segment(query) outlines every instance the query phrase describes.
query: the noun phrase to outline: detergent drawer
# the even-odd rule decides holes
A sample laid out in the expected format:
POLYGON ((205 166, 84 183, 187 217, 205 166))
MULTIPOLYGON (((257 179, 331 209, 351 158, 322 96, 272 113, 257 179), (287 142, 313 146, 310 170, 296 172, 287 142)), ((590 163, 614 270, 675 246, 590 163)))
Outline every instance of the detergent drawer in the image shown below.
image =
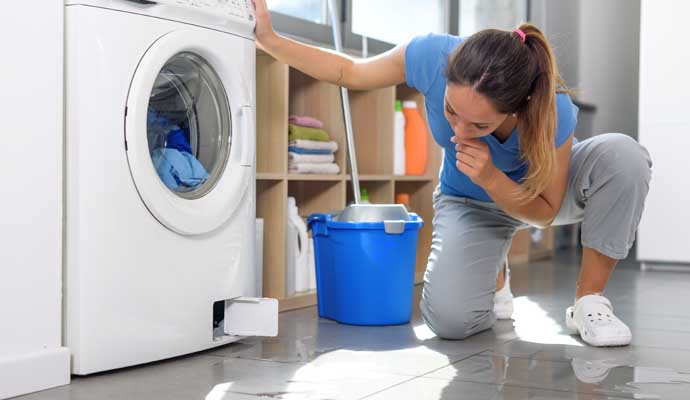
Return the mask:
POLYGON ((224 330, 226 335, 237 336, 266 336, 275 337, 278 333, 278 315, 279 307, 277 299, 267 298, 239 297, 225 301, 225 315, 224 330))

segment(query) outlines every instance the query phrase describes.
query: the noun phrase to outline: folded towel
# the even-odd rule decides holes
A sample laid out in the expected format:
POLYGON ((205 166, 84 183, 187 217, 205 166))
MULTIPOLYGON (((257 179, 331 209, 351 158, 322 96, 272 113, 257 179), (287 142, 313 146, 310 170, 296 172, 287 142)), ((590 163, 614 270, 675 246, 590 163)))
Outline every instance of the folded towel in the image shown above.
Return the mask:
POLYGON ((319 150, 305 149, 297 147, 289 146, 288 151, 293 153, 302 154, 322 155, 333 154, 330 150, 319 150))
POLYGON ((326 142, 298 139, 299 140, 290 141, 289 146, 297 147, 302 149, 323 150, 328 150, 334 153, 338 150, 338 146, 337 142, 333 141, 326 142))
POLYGON ((338 174, 340 171, 338 165, 334 164, 328 164, 306 163, 290 163, 289 161, 288 166, 288 173, 311 174, 338 174))
POLYGON ((307 116, 300 116, 292 115, 294 116, 289 116, 288 121, 291 124, 300 125, 298 126, 307 127, 322 129, 323 127, 323 123, 317 119, 307 116))
POLYGON ((288 161, 295 163, 317 163, 321 164, 326 163, 333 163, 335 158, 333 154, 303 154, 292 152, 288 152, 288 161))
POLYGON ((289 136, 288 137, 289 141, 300 139, 312 140, 326 142, 330 140, 329 136, 324 130, 313 128, 305 127, 289 124, 288 129, 289 136))

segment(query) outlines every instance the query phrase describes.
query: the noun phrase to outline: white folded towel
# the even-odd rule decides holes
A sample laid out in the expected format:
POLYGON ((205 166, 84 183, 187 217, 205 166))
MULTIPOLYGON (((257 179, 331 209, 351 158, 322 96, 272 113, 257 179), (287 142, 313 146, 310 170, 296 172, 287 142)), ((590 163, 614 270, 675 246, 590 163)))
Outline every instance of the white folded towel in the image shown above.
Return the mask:
POLYGON ((288 160, 294 163, 309 163, 322 164, 333 163, 335 159, 333 154, 300 154, 292 152, 288 152, 288 160))
POLYGON ((309 163, 296 163, 288 162, 288 173, 309 174, 338 174, 340 171, 338 165, 333 163, 329 164, 309 163))
POLYGON ((336 152, 338 150, 338 146, 337 142, 331 141, 327 142, 308 140, 300 139, 289 142, 289 146, 300 147, 298 148, 313 150, 328 150, 332 152, 336 152))

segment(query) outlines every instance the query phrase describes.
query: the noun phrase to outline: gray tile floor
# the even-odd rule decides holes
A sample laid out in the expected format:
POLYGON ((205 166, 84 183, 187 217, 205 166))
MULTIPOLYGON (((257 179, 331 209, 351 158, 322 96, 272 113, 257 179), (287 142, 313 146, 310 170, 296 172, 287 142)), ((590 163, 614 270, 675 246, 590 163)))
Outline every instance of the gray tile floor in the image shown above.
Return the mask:
POLYGON ((634 337, 632 346, 605 349, 588 347, 577 338, 564 333, 564 310, 572 301, 579 257, 576 252, 561 252, 554 260, 513 267, 511 283, 516 297, 515 321, 500 321, 494 328, 464 341, 440 341, 423 325, 416 305, 412 324, 391 327, 365 327, 347 326, 319 318, 315 307, 281 314, 279 338, 253 338, 205 352, 164 362, 81 378, 75 377, 71 385, 21 397, 22 400, 120 400, 148 400, 314 399, 614 399, 619 398, 662 399, 690 399, 690 268, 685 272, 641 271, 636 263, 627 260, 619 265, 607 290, 618 315, 631 326, 634 337))

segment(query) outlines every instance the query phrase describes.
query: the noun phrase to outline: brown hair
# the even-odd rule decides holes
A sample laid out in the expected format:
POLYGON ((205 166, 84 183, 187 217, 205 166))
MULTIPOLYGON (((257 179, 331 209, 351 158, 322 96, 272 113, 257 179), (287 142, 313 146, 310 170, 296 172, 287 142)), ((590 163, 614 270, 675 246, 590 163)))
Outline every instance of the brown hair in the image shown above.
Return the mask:
POLYGON ((449 83, 471 86, 474 90, 488 98, 500 113, 517 113, 520 137, 521 159, 529 164, 527 175, 521 183, 527 194, 519 199, 526 202, 539 195, 550 182, 551 172, 555 168, 556 95, 557 90, 567 92, 566 87, 560 76, 553 53, 548 41, 539 29, 530 24, 522 24, 519 28, 525 35, 524 44, 520 35, 513 31, 489 29, 478 32, 467 39, 451 54, 446 71, 446 76, 449 83))

